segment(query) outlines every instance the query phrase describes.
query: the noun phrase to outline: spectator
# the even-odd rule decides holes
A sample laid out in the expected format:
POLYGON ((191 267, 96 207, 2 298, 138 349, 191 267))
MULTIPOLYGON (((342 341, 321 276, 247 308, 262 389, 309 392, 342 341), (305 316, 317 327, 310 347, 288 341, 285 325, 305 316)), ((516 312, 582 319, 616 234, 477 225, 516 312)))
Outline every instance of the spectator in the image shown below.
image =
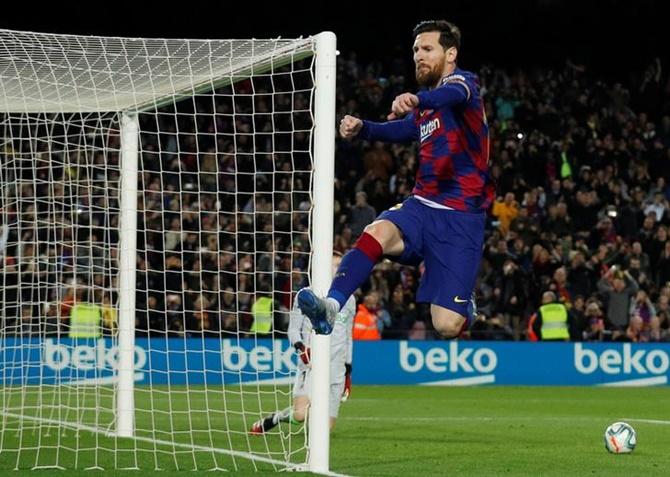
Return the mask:
POLYGON ((390 327, 384 329, 383 338, 406 339, 409 331, 412 327, 417 318, 416 303, 403 292, 402 284, 397 284, 393 291, 389 309, 391 321, 390 327))
POLYGON ((658 262, 656 283, 658 287, 660 287, 670 283, 670 239, 664 243, 664 249, 660 256, 660 258, 658 262))
POLYGON ((560 203, 550 205, 548 209, 548 216, 545 223, 544 230, 553 233, 558 237, 562 237, 571 234, 573 228, 572 221, 568 215, 567 206, 564 202, 558 202, 560 203))
POLYGON ((492 215, 496 217, 499 221, 499 228, 503 236, 506 235, 510 227, 512 220, 516 218, 519 212, 519 206, 512 193, 508 192, 504 197, 504 199, 500 197, 493 203, 492 215))
POLYGON ((585 253, 581 250, 577 250, 573 255, 570 261, 570 267, 568 273, 567 285, 572 296, 576 296, 580 295, 587 298, 594 291, 598 278, 597 272, 593 268, 593 262, 586 262, 585 253))
POLYGON ((366 226, 374 221, 377 215, 375 209, 367 204, 367 194, 362 191, 356 193, 356 201, 355 205, 351 210, 351 221, 349 225, 352 232, 352 240, 356 240, 361 234, 366 226))
POLYGON ((645 215, 652 213, 655 215, 656 222, 661 222, 665 215, 665 213, 668 208, 668 203, 664 196, 663 192, 659 191, 654 194, 653 201, 645 207, 643 211, 645 215))
POLYGON ((118 320, 117 311, 114 305, 111 300, 111 296, 107 293, 103 295, 103 301, 101 309, 102 317, 102 325, 107 331, 110 335, 115 336, 117 331, 118 324, 118 320))
POLYGON ((259 334, 267 334, 271 333, 273 326, 273 303, 272 298, 263 294, 258 294, 251 308, 251 312, 253 320, 249 330, 250 333, 259 334))
POLYGON ((23 305, 21 308, 20 318, 16 324, 14 332, 18 335, 35 336, 39 336, 40 326, 39 318, 35 316, 32 305, 23 305))
POLYGON ((648 341, 647 337, 645 336, 644 325, 642 318, 638 316, 633 316, 630 321, 624 332, 620 332, 616 334, 615 341, 634 342, 648 341))
POLYGON ((393 159, 390 153, 387 151, 383 142, 377 141, 373 143, 371 148, 365 152, 362 158, 365 169, 370 172, 373 178, 386 181, 389 177, 393 164, 393 159))
POLYGON ((520 327, 522 319, 527 303, 528 293, 526 285, 527 276, 512 259, 507 259, 502 268, 503 274, 497 278, 493 292, 497 302, 494 308, 496 313, 503 317, 503 327, 512 326, 517 340, 521 332, 520 327))
POLYGON ((560 302, 564 304, 569 308, 572 303, 572 297, 570 292, 568 288, 567 273, 566 268, 561 266, 557 268, 554 272, 553 276, 553 280, 550 286, 551 290, 556 293, 560 302))
POLYGON ((570 332, 571 337, 575 337, 576 341, 582 339, 582 333, 586 326, 586 309, 587 305, 585 299, 582 295, 577 295, 572 302, 569 311, 572 317, 572 324, 573 328, 570 332))
POLYGON ((607 303, 607 316, 614 329, 625 330, 629 322, 629 312, 631 305, 631 298, 638 290, 638 284, 630 275, 627 271, 621 271, 618 266, 613 265, 603 277, 599 280, 598 285, 599 290, 604 296, 607 303))
POLYGON ((199 295, 193 303, 194 309, 191 315, 189 330, 194 333, 213 332, 218 331, 217 326, 218 324, 216 319, 214 319, 214 314, 208 309, 210 304, 204 295, 199 295))
POLYGON ((606 329, 606 321, 604 316, 598 303, 594 301, 589 303, 586 308, 585 318, 586 326, 581 331, 581 336, 584 341, 604 341, 609 337, 608 332, 606 329))
POLYGON ((557 302, 557 298, 555 293, 551 291, 545 291, 542 296, 542 305, 529 321, 528 332, 529 341, 568 341, 570 337, 569 329, 572 328, 571 318, 564 304, 557 302))
MULTIPOLYGON (((653 239, 646 242, 643 248, 647 251, 649 260, 649 266, 656 266, 660 259, 661 255, 665 248, 665 244, 668 240, 668 236, 667 227, 664 225, 659 225, 653 239)), ((650 278, 656 278, 650 274, 650 278)))
POLYGON ((483 315, 481 315, 473 324, 470 333, 472 340, 486 340, 497 341, 514 339, 514 332, 507 323, 507 321, 503 315, 499 313, 489 318, 483 315))
POLYGON ((628 266, 633 259, 637 259, 639 262, 639 266, 637 267, 641 273, 643 273, 648 276, 650 271, 650 259, 647 253, 643 251, 640 241, 633 242, 631 250, 626 255, 624 266, 628 266))
POLYGON ((354 319, 353 332, 353 340, 381 340, 381 335, 379 329, 378 318, 377 314, 378 296, 373 292, 365 295, 363 303, 358 305, 358 309, 354 319))
POLYGON ((427 337, 426 327, 425 322, 421 321, 415 321, 408 335, 408 340, 425 340, 427 337))
POLYGON ((648 327, 651 321, 656 318, 656 310, 645 290, 638 290, 636 294, 635 299, 631 301, 629 313, 629 317, 639 316, 642 320, 644 325, 648 327))

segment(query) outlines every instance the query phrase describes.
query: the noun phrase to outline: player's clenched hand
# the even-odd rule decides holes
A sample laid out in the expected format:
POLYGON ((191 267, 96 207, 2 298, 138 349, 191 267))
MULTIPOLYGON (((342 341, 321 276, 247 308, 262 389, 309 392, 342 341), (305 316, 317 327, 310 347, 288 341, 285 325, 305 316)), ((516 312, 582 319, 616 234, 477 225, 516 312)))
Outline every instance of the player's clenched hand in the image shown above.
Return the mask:
POLYGON ((302 362, 306 365, 310 365, 311 357, 311 351, 309 347, 305 347, 302 342, 298 342, 294 344, 295 349, 299 356, 302 362))
POLYGON ((339 130, 340 134, 343 138, 348 139, 355 137, 360 131, 363 125, 363 121, 353 116, 349 115, 345 115, 343 119, 341 120, 339 130))
POLYGON ((393 102, 391 107, 392 113, 387 116, 387 120, 392 120, 400 118, 404 116, 410 112, 415 108, 419 106, 419 97, 411 93, 403 93, 395 98, 393 102))

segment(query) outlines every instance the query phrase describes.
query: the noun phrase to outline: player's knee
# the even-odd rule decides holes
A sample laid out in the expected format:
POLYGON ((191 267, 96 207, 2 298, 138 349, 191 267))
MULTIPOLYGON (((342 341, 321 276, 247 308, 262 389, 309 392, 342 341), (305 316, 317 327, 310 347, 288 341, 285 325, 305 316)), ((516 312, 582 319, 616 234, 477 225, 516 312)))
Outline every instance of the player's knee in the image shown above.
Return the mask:
POLYGON ((294 409, 293 414, 292 416, 295 421, 299 422, 303 422, 305 419, 305 409, 294 409))
POLYGON ((459 336, 465 322, 465 318, 457 313, 453 313, 446 316, 433 317, 433 324, 436 331, 444 338, 454 338, 459 336))
POLYGON ((364 232, 370 235, 379 243, 386 254, 395 254, 396 250, 403 247, 402 237, 398 228, 391 222, 387 220, 377 220, 365 227, 364 232))
POLYGON ((385 227, 380 221, 376 221, 370 224, 369 224, 364 228, 364 232, 370 235, 378 241, 383 246, 386 239, 385 227))

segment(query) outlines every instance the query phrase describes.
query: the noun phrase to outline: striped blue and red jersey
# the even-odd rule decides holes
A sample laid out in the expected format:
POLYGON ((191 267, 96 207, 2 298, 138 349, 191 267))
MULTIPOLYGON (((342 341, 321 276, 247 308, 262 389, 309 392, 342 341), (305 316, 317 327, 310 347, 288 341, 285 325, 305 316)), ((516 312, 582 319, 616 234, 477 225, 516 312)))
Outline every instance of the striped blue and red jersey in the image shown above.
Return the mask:
POLYGON ((440 206, 466 212, 480 212, 488 209, 494 197, 495 188, 489 173, 489 131, 479 87, 479 82, 476 74, 456 68, 453 73, 442 78, 438 87, 418 93, 419 107, 402 119, 380 123, 364 121, 360 134, 363 139, 390 142, 419 142, 419 162, 413 194, 440 206))

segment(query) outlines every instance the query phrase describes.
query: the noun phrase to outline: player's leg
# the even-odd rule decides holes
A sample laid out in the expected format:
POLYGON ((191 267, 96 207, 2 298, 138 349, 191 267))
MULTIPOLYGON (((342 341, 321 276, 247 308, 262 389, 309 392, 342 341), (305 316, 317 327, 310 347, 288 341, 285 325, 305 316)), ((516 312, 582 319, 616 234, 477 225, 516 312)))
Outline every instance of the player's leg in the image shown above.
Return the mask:
POLYGON ((417 300, 431 303, 431 314, 433 325, 436 331, 446 338, 457 337, 473 323, 476 312, 476 307, 473 292, 482 252, 484 218, 483 214, 470 214, 461 212, 433 210, 431 223, 433 227, 427 231, 424 242, 425 250, 425 270, 417 296, 417 300))
POLYGON ((310 402, 308 395, 302 395, 300 396, 296 396, 294 399, 292 414, 290 422, 295 423, 300 423, 304 421, 306 417, 309 408, 310 402))
POLYGON ((459 336, 466 326, 467 318, 462 314, 455 311, 432 303, 430 308, 432 321, 435 330, 442 336, 446 338, 453 338, 459 336))
MULTIPOLYGON (((305 421, 310 405, 310 401, 308 396, 299 396, 294 398, 293 407, 286 408, 282 411, 277 412, 255 423, 252 428, 251 433, 256 434, 261 434, 268 431, 273 428, 281 422, 289 422, 292 424, 300 424, 305 421)), ((331 410, 330 427, 331 431, 335 427, 337 411, 335 409, 335 417, 333 417, 331 410)), ((333 405, 331 400, 331 409, 333 405)))
POLYGON ((384 218, 383 213, 379 219, 365 227, 364 231, 351 250, 344 256, 336 273, 327 296, 338 303, 338 310, 342 308, 352 293, 362 285, 369 277, 375 265, 384 255, 391 256, 401 256, 404 250, 404 244, 403 235, 400 228, 393 222, 384 218))
POLYGON ((293 414, 291 406, 285 409, 271 414, 253 423, 253 424, 250 430, 250 434, 260 435, 269 431, 275 427, 281 422, 289 422, 293 414))
POLYGON ((403 252, 403 239, 400 230, 391 222, 387 220, 377 220, 365 228, 363 233, 349 252, 345 254, 337 271, 326 299, 319 298, 311 289, 307 288, 299 291, 297 299, 300 309, 310 320, 317 333, 328 334, 332 331, 332 325, 336 314, 344 305, 351 294, 367 280, 375 265, 384 254, 399 255, 403 252))
POLYGON ((434 328, 444 337, 449 338, 457 337, 470 328, 476 319, 477 315, 477 308, 474 290, 468 299, 466 309, 464 314, 435 304, 431 304, 431 316, 434 328))
POLYGON ((344 381, 340 382, 331 384, 329 400, 330 424, 330 430, 332 431, 335 427, 344 390, 344 381))
POLYGON ((293 388, 293 405, 290 414, 287 418, 287 422, 291 422, 293 424, 304 422, 308 411, 310 402, 309 397, 309 392, 311 388, 311 367, 301 366, 293 388))
POLYGON ((332 329, 332 322, 336 314, 344 305, 353 292, 367 280, 375 265, 384 255, 400 257, 409 252, 413 252, 414 247, 405 245, 416 241, 410 238, 421 230, 415 213, 416 201, 413 199, 382 213, 376 221, 366 227, 354 246, 343 258, 329 290, 327 299, 318 298, 308 287, 298 293, 298 303, 301 310, 310 320, 317 333, 328 334, 332 329))
POLYGON ((297 374, 293 389, 293 405, 280 411, 271 414, 253 423, 249 433, 259 435, 265 433, 277 426, 281 422, 289 422, 293 424, 298 424, 304 421, 309 405, 308 391, 310 384, 310 370, 307 368, 301 368, 297 374))

